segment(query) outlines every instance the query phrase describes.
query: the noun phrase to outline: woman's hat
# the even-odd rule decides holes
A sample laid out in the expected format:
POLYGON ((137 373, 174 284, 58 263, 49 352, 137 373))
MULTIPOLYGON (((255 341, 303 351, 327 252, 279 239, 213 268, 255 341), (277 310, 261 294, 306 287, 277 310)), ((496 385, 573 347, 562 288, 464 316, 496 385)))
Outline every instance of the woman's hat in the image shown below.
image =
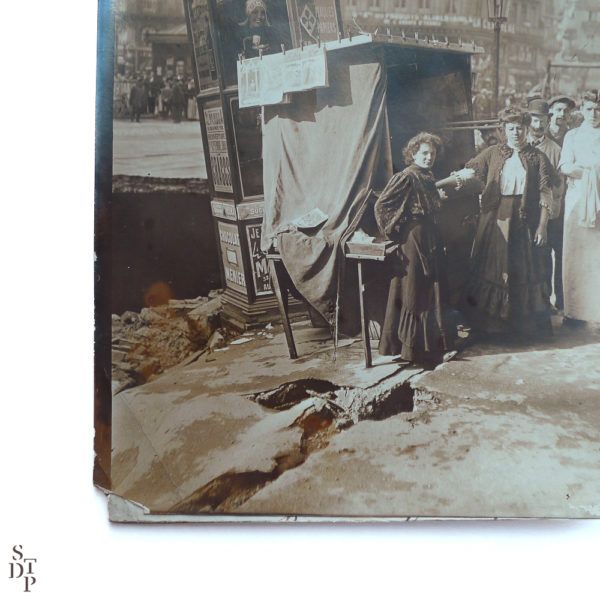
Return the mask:
POLYGON ((498 114, 498 117, 501 124, 514 123, 519 124, 523 126, 528 126, 531 121, 531 117, 530 113, 521 110, 517 108, 513 107, 501 110, 498 114))
POLYGON ((250 15, 252 11, 258 8, 262 8, 266 13, 267 9, 265 2, 262 0, 247 0, 246 3, 245 7, 245 11, 247 15, 250 15))

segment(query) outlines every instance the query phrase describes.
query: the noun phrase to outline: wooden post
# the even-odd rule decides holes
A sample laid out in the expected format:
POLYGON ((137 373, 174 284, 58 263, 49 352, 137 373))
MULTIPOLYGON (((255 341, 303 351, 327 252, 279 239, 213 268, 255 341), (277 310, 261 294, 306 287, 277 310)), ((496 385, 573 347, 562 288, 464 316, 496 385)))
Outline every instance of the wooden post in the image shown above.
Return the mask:
POLYGON ((295 359, 298 357, 296 349, 288 313, 288 292, 286 288, 282 291, 280 282, 279 269, 283 267, 280 259, 269 259, 268 261, 272 284, 279 308, 289 353, 291 359, 295 359))
POLYGON ((360 306, 361 330, 365 360, 365 366, 368 368, 372 366, 372 357, 370 343, 370 338, 368 324, 368 318, 366 313, 366 309, 364 296, 365 288, 363 280, 362 260, 357 260, 359 296, 360 306))

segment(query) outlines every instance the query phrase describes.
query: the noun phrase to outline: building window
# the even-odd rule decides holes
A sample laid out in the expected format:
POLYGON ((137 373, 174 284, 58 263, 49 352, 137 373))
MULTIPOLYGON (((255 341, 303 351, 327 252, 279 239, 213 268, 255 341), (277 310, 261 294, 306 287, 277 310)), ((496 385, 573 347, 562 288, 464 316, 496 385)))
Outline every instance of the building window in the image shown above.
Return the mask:
POLYGON ((394 0, 396 9, 397 8, 401 8, 402 9, 406 8, 407 1, 405 0, 394 0))
POLYGON ((430 0, 419 0, 419 8, 422 9, 430 9, 430 0))

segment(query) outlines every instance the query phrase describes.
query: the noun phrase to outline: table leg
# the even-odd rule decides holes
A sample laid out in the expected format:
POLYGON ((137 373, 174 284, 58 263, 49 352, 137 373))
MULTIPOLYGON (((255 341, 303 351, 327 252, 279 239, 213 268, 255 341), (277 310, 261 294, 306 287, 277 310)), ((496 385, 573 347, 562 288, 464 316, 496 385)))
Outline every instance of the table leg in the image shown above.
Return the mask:
POLYGON ((284 290, 285 294, 285 298, 283 295, 280 283, 279 272, 278 267, 273 260, 269 260, 269 270, 274 291, 276 297, 280 312, 285 335, 288 347, 289 354, 291 359, 295 359, 298 357, 296 349, 288 313, 288 295, 287 290, 284 290))
POLYGON ((365 290, 363 279, 362 260, 357 260, 359 296, 360 306, 361 330, 365 360, 365 366, 368 368, 372 366, 372 358, 369 333, 364 294, 365 290))

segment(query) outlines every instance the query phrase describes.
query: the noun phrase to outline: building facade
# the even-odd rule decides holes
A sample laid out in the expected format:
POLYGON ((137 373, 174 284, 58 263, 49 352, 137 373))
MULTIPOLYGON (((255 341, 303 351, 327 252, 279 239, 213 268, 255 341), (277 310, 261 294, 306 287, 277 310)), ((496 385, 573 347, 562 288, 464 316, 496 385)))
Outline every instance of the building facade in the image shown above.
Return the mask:
POLYGON ((553 66, 548 83, 551 93, 568 93, 576 97, 582 90, 600 87, 600 2, 596 0, 555 0, 556 25, 558 47, 556 53, 552 57, 552 65, 579 65, 575 68, 566 66, 553 66), (584 67, 591 62, 592 68, 584 67))
MULTIPOLYGON (((153 63, 152 45, 149 36, 171 28, 179 28, 185 33, 185 20, 182 0, 114 0, 115 32, 115 73, 122 75, 127 78, 156 67, 153 63)), ((173 57, 172 64, 159 65, 163 71, 170 68, 175 75, 177 58, 173 57)), ((171 58, 165 56, 165 61, 171 58)), ((162 75, 168 74, 164 71, 162 75)))
MULTIPOLYGON (((485 54, 473 57, 474 87, 479 89, 492 86, 492 68, 491 59, 494 41, 493 25, 488 21, 487 0, 341 0, 342 10, 346 28, 371 32, 378 28, 380 33, 404 34, 411 37, 417 32, 421 37, 432 36, 439 40, 448 39, 455 42, 459 37, 464 42, 473 41, 487 50, 485 54)), ((546 59, 556 51, 556 19, 553 0, 505 0, 507 22, 502 27, 500 57, 500 84, 505 90, 514 89, 520 90, 537 85, 543 79, 546 59)))

